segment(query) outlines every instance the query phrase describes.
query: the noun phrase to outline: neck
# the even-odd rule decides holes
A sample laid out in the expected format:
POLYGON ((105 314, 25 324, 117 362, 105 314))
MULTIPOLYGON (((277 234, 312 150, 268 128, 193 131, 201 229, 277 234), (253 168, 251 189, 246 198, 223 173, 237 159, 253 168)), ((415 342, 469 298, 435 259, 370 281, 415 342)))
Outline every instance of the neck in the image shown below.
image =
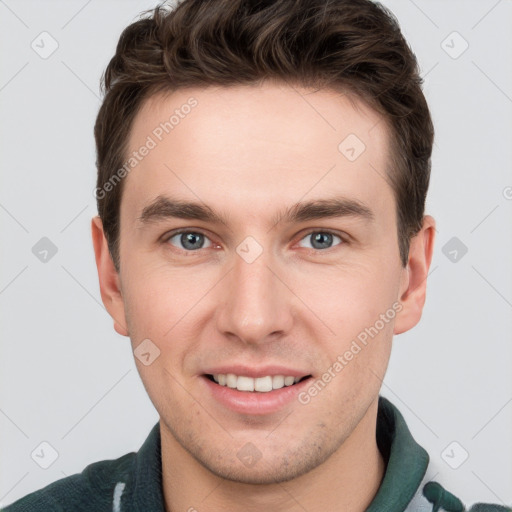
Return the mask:
POLYGON ((264 485, 255 485, 226 480, 215 475, 194 459, 173 437, 160 423, 162 450, 162 481, 166 512, 186 511, 197 512, 205 510, 216 512, 228 510, 235 512, 249 512, 265 510, 323 512, 327 510, 343 510, 347 512, 364 512, 372 501, 378 490, 385 472, 385 463, 376 444, 376 426, 378 399, 376 399, 358 425, 340 447, 326 461, 307 473, 287 482, 264 485))

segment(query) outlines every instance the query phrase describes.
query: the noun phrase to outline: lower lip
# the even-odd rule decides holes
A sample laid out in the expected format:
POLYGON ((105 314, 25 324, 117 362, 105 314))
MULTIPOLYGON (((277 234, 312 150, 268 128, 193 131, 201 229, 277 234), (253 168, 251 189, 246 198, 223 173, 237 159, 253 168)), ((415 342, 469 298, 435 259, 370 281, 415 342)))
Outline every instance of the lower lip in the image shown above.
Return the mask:
POLYGON ((282 388, 268 392, 253 392, 241 391, 217 384, 205 376, 201 376, 213 397, 224 406, 238 413, 254 415, 261 415, 270 414, 279 411, 292 402, 297 399, 298 394, 311 383, 312 376, 302 381, 291 386, 286 386, 282 388))

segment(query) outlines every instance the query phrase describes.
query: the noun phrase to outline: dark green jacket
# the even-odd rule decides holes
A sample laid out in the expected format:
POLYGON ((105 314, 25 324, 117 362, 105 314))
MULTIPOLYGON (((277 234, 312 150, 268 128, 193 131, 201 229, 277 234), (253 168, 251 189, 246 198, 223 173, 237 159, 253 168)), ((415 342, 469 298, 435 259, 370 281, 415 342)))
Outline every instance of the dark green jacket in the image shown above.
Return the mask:
MULTIPOLYGON (((100 461, 89 465, 82 472, 59 480, 24 497, 2 510, 9 512, 164 512, 161 475, 160 431, 157 423, 137 453, 131 452, 117 459, 100 461)), ((512 512, 512 507, 478 503, 468 508, 456 497, 432 480, 435 474, 429 463, 429 457, 426 451, 416 443, 409 431, 404 419, 396 407, 381 395, 379 402, 377 429, 377 440, 378 446, 387 464, 386 471, 380 488, 366 512, 512 512)))

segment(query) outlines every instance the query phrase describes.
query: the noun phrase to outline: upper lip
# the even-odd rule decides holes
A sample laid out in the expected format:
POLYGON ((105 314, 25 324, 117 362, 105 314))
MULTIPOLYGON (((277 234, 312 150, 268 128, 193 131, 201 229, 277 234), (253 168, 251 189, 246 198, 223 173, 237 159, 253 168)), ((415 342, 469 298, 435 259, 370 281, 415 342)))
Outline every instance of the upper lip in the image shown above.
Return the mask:
POLYGON ((303 377, 311 374, 310 372, 278 365, 270 365, 262 367, 251 367, 244 365, 221 365, 223 366, 213 367, 205 370, 204 374, 214 375, 219 374, 234 374, 238 376, 245 376, 255 378, 269 376, 274 376, 278 375, 298 377, 303 377))

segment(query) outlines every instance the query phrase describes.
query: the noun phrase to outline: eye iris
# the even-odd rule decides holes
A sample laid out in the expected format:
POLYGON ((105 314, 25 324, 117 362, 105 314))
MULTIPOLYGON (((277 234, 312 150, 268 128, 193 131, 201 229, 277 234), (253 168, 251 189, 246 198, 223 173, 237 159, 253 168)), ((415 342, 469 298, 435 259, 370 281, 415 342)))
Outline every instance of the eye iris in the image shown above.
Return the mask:
POLYGON ((332 243, 332 239, 333 235, 329 233, 318 232, 316 233, 311 234, 312 246, 316 249, 320 249, 328 247, 332 243), (319 245, 321 246, 316 246, 317 243, 321 244, 319 245))
MULTIPOLYGON (((180 235, 180 241, 184 248, 191 250, 201 249, 204 244, 204 237, 201 233, 191 232, 185 232, 180 235)), ((315 232, 310 235, 312 242, 312 246, 316 249, 324 249, 329 247, 333 241, 333 236, 331 233, 323 232, 315 232)))
POLYGON ((181 234, 180 241, 185 248, 193 250, 200 249, 204 242, 204 236, 199 233, 188 232, 181 234), (197 244, 198 240, 200 241, 199 246, 197 244))

